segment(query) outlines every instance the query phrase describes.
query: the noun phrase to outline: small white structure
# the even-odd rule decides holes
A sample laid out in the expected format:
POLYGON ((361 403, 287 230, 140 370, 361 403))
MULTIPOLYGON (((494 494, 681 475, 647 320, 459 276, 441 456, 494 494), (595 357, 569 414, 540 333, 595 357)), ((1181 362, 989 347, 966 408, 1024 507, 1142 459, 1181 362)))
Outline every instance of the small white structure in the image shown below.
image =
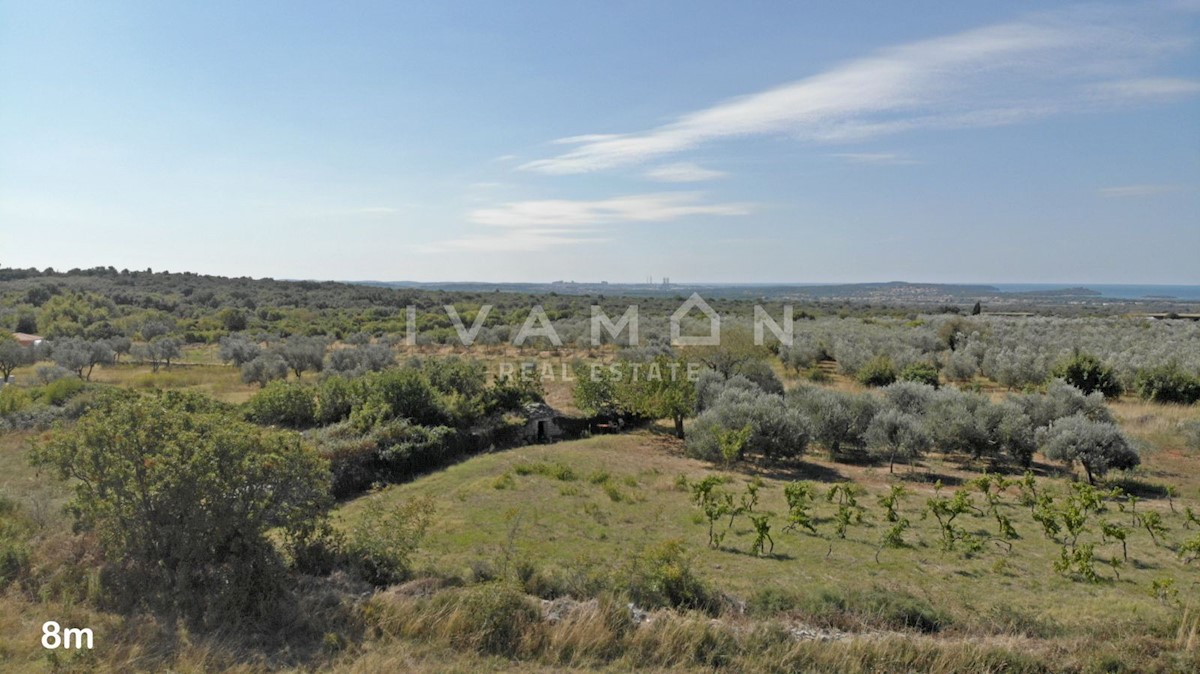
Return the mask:
POLYGON ((44 340, 41 336, 24 333, 16 332, 12 334, 13 338, 22 346, 33 347, 40 346, 44 340))
POLYGON ((527 420, 523 432, 523 436, 527 443, 546 443, 555 441, 563 437, 564 431, 556 421, 563 415, 545 403, 530 403, 524 406, 522 415, 527 420))

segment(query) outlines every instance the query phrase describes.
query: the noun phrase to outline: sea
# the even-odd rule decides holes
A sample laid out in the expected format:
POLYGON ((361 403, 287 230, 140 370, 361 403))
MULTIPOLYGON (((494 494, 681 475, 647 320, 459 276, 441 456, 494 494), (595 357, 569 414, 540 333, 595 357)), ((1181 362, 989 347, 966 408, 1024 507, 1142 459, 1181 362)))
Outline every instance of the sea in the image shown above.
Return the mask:
POLYGON ((1154 285, 1070 283, 1058 284, 1015 284, 991 283, 990 285, 1006 292, 1050 291, 1071 288, 1085 288, 1098 292, 1104 297, 1118 299, 1166 298, 1187 301, 1200 301, 1200 285, 1154 285))

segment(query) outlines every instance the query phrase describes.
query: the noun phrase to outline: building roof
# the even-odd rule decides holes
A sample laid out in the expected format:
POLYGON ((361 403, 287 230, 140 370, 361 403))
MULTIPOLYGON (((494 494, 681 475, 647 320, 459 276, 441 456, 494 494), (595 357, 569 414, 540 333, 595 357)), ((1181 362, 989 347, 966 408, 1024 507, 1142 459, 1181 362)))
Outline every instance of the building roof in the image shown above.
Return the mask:
POLYGON ((537 402, 530 402, 523 406, 523 414, 527 419, 542 418, 551 418, 561 416, 559 412, 545 403, 537 402))
POLYGON ((18 342, 24 345, 28 345, 43 341, 43 337, 26 333, 15 332, 11 334, 18 342))

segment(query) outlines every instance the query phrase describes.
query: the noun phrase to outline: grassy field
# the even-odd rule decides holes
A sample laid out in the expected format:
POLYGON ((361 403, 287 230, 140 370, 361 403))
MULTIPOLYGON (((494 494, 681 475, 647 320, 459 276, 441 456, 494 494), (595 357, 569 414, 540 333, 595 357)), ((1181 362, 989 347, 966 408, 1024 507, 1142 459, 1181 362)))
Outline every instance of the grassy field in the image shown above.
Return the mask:
MULTIPOLYGON (((934 458, 910 468, 832 462, 817 448, 790 465, 749 462, 733 471, 689 458, 664 425, 631 433, 515 449, 476 457, 433 474, 340 504, 334 524, 348 531, 362 518, 424 496, 437 509, 428 534, 412 561, 416 577, 449 579, 450 588, 430 599, 396 588, 370 595, 362 588, 328 589, 339 580, 322 581, 273 639, 251 643, 235 629, 199 636, 91 607, 85 595, 89 580, 70 577, 71 559, 86 569, 94 544, 70 533, 70 519, 62 510, 68 488, 31 468, 26 455, 32 432, 0 434, 0 495, 19 504, 33 531, 33 565, 55 575, 36 598, 12 586, 0 599, 0 672, 224 671, 439 672, 512 671, 712 671, 710 652, 734 654, 719 662, 732 670, 840 672, 954 671, 1200 672, 1200 562, 1182 563, 1175 549, 1200 530, 1184 521, 1184 508, 1200 511, 1200 452, 1187 444, 1181 429, 1200 418, 1200 408, 1149 404, 1127 397, 1109 404, 1124 431, 1140 446, 1144 463, 1121 484, 1143 497, 1137 511, 1158 513, 1168 529, 1157 544, 1112 502, 1105 513, 1092 516, 1081 540, 1096 544, 1097 583, 1081 582, 1053 570, 1062 546, 1046 537, 1011 487, 999 507, 1020 534, 1010 549, 989 541, 979 553, 942 549, 937 522, 922 514, 940 479, 944 496, 965 487, 981 509, 984 498, 968 484, 983 468, 934 458), (454 641, 450 624, 470 608, 471 588, 492 588, 497 578, 546 597, 568 593, 583 598, 623 576, 672 541, 681 543, 688 568, 723 598, 719 616, 662 610, 631 634, 610 631, 603 602, 575 622, 528 625, 529 637, 518 653, 492 657, 454 641), (747 516, 737 516, 718 549, 708 546, 707 526, 685 486, 712 474, 726 480, 721 488, 740 496, 752 482, 762 481, 755 513, 770 515, 773 551, 764 557, 750 553, 755 534, 747 516), (48 618, 94 628, 103 647, 90 654, 51 657, 39 645, 41 623, 48 618), (786 530, 784 485, 801 479, 817 483, 817 535, 786 530), (834 535, 835 507, 822 497, 831 484, 847 480, 863 488, 864 522, 849 528, 844 539, 834 535), (896 483, 908 491, 898 510, 911 523, 901 548, 880 547, 888 524, 878 500, 896 483), (1107 560, 1121 557, 1121 544, 1101 539, 1099 520, 1129 524, 1129 560, 1113 570, 1107 560), (308 634, 317 617, 328 615, 328 633, 308 634), (909 625, 908 614, 937 624, 909 625), (821 638, 792 638, 798 629, 821 638)), ((258 387, 241 383, 237 369, 216 364, 212 347, 188 348, 183 365, 154 373, 145 365, 98 366, 92 380, 137 389, 193 389, 230 402, 244 402, 258 387)), ((1060 468, 1041 461, 1035 466, 1041 490, 1060 496, 1071 488, 1060 468)), ((959 522, 981 537, 998 533, 993 517, 964 514, 959 522)), ((551 404, 570 411, 570 383, 552 379, 547 386, 551 404)), ((862 391, 858 383, 829 370, 823 386, 862 391)), ((560 372, 572 356, 546 352, 542 357, 560 372)), ((496 349, 487 362, 520 361, 520 355, 496 349)), ((419 348, 420 355, 448 354, 419 348)))
MULTIPOLYGON (((923 480, 902 480, 911 493, 900 508, 913 525, 905 535, 909 548, 880 549, 883 510, 875 502, 897 478, 883 469, 831 463, 812 456, 791 471, 762 466, 731 474, 682 456, 679 442, 662 432, 650 431, 510 451, 476 458, 410 484, 393 486, 345 505, 338 513, 343 525, 352 525, 372 500, 394 505, 416 497, 432 497, 438 508, 436 520, 416 563, 428 573, 456 573, 465 577, 498 575, 523 564, 552 579, 615 573, 643 551, 671 538, 684 540, 697 572, 712 585, 754 606, 775 601, 793 619, 877 632, 878 626, 848 622, 834 610, 839 598, 854 590, 912 596, 948 613, 948 627, 939 638, 1001 643, 1022 652, 1064 655, 1079 661, 1158 651, 1171 645, 1187 605, 1196 603, 1197 566, 1182 564, 1170 548, 1197 530, 1183 528, 1182 516, 1173 513, 1165 499, 1144 500, 1138 507, 1159 511, 1171 529, 1163 545, 1155 545, 1143 530, 1129 536, 1130 561, 1115 572, 1099 562, 1100 583, 1079 582, 1053 572, 1060 546, 1048 539, 1011 492, 1001 508, 1020 533, 1010 552, 995 544, 974 556, 940 549, 937 523, 920 514, 935 488, 923 480), (711 473, 728 478, 727 489, 738 491, 755 476, 763 479, 759 511, 774 514, 774 554, 762 558, 749 553, 755 535, 746 517, 737 518, 720 550, 707 547, 706 524, 677 482, 680 475, 693 482, 711 473), (843 541, 832 534, 833 506, 818 499, 819 536, 782 532, 786 510, 782 485, 798 478, 831 482, 850 479, 868 490, 866 523, 851 528, 843 541), (1155 597, 1154 582, 1169 582, 1179 595, 1155 597)), ((975 475, 948 464, 937 463, 923 467, 952 485, 975 475)), ((990 518, 967 516, 966 528, 982 535, 996 528, 990 518)), ((1121 558, 1120 544, 1097 545, 1097 559, 1121 558)), ((1042 487, 1058 493, 1067 489, 1065 480, 1045 479, 1042 487)), ((1150 460, 1150 473, 1157 479, 1175 473, 1150 460)), ((1174 505, 1200 507, 1194 490, 1174 505)), ((1129 518, 1112 507, 1105 519, 1129 518)), ((1090 539, 1100 540, 1093 521, 1090 539)), ((1181 456, 1195 466, 1196 455, 1181 456)))

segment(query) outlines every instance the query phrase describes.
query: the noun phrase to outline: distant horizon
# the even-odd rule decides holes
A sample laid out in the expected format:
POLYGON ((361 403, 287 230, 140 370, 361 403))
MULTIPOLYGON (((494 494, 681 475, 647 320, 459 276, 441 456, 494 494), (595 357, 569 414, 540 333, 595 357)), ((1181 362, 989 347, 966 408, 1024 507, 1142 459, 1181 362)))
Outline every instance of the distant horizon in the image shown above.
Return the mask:
MULTIPOLYGON (((652 282, 645 280, 619 280, 609 279, 587 280, 565 278, 550 280, 525 279, 515 280, 444 278, 429 280, 410 278, 341 278, 330 276, 302 276, 212 272, 193 269, 172 269, 150 265, 129 266, 106 264, 96 264, 63 266, 40 264, 16 265, 0 260, 0 269, 32 269, 42 272, 50 268, 56 273, 64 274, 73 269, 83 270, 112 267, 116 269, 141 272, 149 269, 156 273, 182 273, 229 278, 249 278, 255 280, 330 282, 353 284, 414 284, 427 285, 450 284, 541 285, 564 284, 595 285, 603 284, 627 286, 649 285, 660 286, 664 278, 656 276, 652 282)), ((810 286, 868 285, 898 283, 914 285, 977 286, 1042 289, 1050 288, 1147 287, 1200 289, 1200 283, 1172 282, 1096 281, 950 281, 901 279, 873 280, 806 281, 676 280, 672 276, 670 286, 764 287, 769 286, 795 287, 810 286)))

